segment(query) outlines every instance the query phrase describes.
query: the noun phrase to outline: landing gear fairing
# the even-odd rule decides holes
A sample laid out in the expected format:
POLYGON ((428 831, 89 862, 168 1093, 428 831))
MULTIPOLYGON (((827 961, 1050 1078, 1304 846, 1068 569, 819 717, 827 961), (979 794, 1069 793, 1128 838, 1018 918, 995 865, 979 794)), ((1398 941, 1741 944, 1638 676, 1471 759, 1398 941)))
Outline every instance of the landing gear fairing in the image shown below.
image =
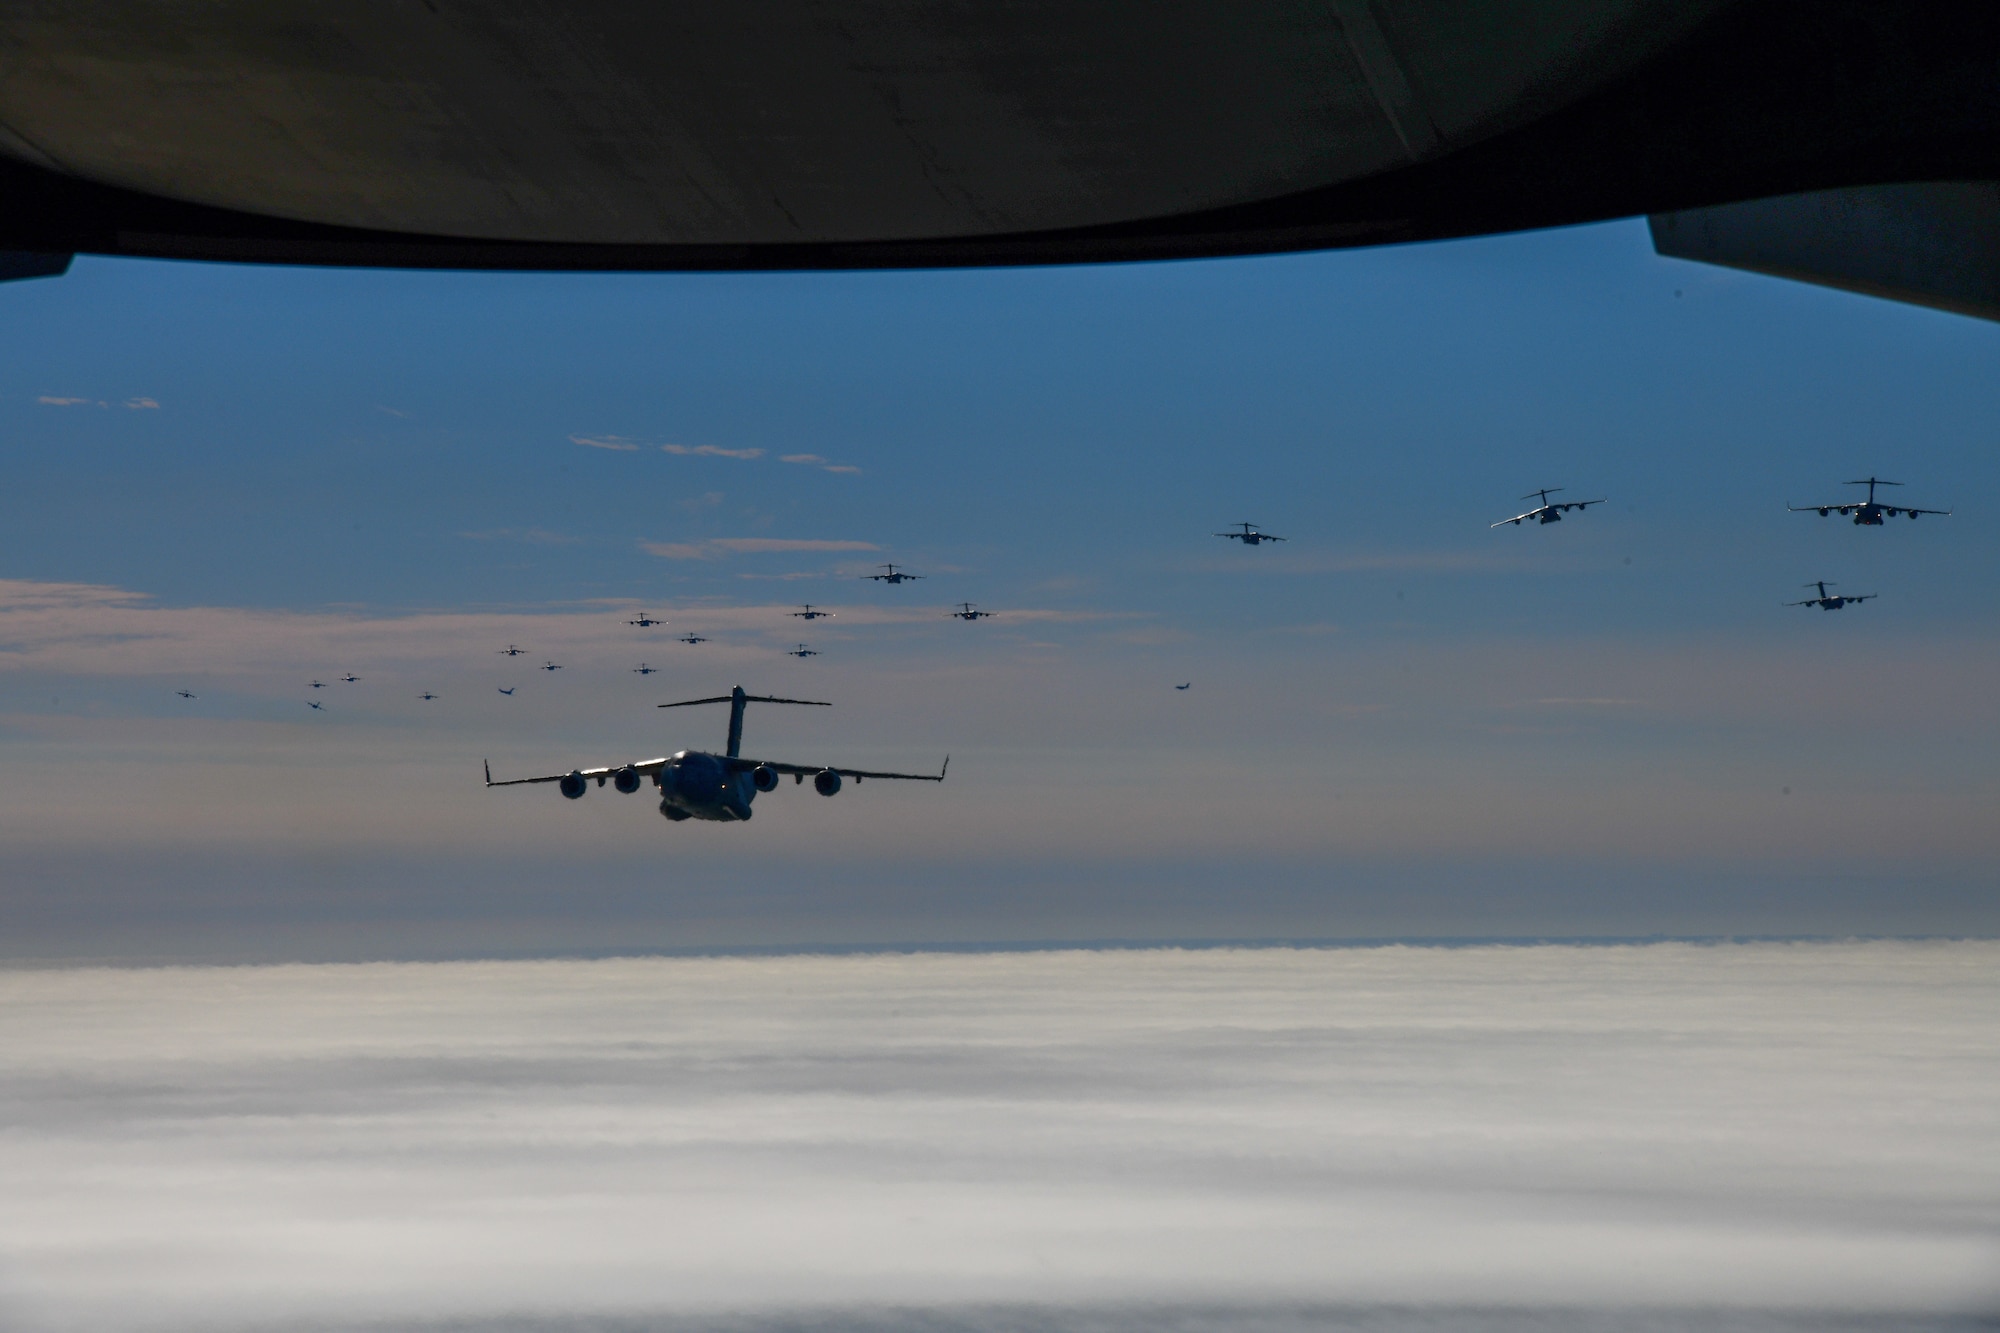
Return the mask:
POLYGON ((1905 515, 1914 520, 1924 513, 1948 517, 1952 511, 1893 505, 1876 501, 1877 486, 1901 486, 1903 483, 1872 477, 1842 483, 1868 487, 1867 499, 1860 502, 1831 503, 1823 505, 1787 506, 1790 512, 1816 511, 1822 518, 1837 512, 1843 516, 1852 516, 1852 522, 1859 526, 1882 526, 1886 517, 1905 515))
POLYGON ((840 792, 845 778, 943 782, 948 768, 948 757, 937 775, 860 770, 829 765, 803 765, 745 758, 740 754, 744 711, 748 702, 830 707, 826 702, 749 695, 738 685, 729 695, 657 705, 666 708, 728 703, 731 707, 725 754, 684 750, 670 756, 525 779, 493 781, 488 764, 484 782, 487 787, 555 783, 564 797, 578 800, 594 782, 600 788, 608 782, 619 792, 633 795, 649 778, 660 793, 659 813, 673 822, 695 819, 723 822, 748 821, 756 795, 776 790, 783 775, 792 775, 796 786, 810 776, 816 791, 827 797, 840 792))

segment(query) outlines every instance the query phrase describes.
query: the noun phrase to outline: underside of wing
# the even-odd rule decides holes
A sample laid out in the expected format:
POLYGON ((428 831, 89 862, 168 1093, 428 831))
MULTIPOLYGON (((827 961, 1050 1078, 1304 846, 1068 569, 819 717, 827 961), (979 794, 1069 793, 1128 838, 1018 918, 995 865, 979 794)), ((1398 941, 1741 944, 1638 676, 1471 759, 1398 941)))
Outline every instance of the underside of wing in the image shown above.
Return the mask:
POLYGON ((829 770, 849 778, 862 779, 906 780, 942 782, 948 767, 948 758, 938 774, 917 774, 861 770, 831 765, 798 765, 772 761, 739 758, 728 761, 735 771, 749 771, 762 766, 783 774, 806 777, 829 770))
POLYGON ((490 765, 486 770, 486 785, 490 787, 517 785, 540 784, 558 782, 574 774, 585 779, 594 779, 601 783, 611 776, 629 767, 642 775, 649 775, 662 769, 669 761, 664 757, 627 764, 618 764, 579 769, 552 775, 495 781, 491 778, 490 765))

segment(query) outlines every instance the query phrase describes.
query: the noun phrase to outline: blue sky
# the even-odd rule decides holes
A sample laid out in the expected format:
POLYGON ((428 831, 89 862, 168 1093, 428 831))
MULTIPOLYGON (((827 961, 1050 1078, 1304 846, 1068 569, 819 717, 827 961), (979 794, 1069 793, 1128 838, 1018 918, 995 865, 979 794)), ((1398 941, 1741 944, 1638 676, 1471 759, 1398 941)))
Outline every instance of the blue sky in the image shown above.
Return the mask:
MULTIPOLYGON (((5 835, 38 868, 12 905, 17 935, 84 949, 114 887, 182 856, 147 908, 192 923, 326 892, 359 932, 369 918, 338 885, 452 865, 474 884, 566 867, 614 881, 664 855, 713 875, 814 876, 829 889, 760 913, 689 908, 716 940, 1310 934, 1994 929, 1995 667, 2000 330, 1987 323, 1654 257, 1637 222, 1430 246, 1207 263, 984 272, 734 276, 405 274, 82 261, 65 278, 4 287, 0 400, 11 484, 0 501, 0 742, 9 752, 5 835), (953 752, 953 784, 816 800, 781 791, 746 829, 670 829, 640 802, 542 800, 461 785, 469 765, 543 771, 715 742, 722 720, 647 705, 742 684, 839 702, 826 716, 751 717, 752 745, 776 757, 922 765, 953 752), (1876 531, 1784 511, 1872 471, 1955 516, 1876 531), (1610 502, 1554 529, 1487 528, 1542 484, 1610 502), (964 852, 964 916, 879 902, 856 885, 949 883, 964 852), (1779 607, 1818 577, 1882 599, 1838 614, 1779 607), (1281 903, 1203 887, 1223 866, 1294 887, 1281 903), (1249 551, 1208 535, 1245 518, 1292 540, 1249 551), (1529 909, 1467 886, 1567 884, 1529 909), (856 577, 882 559, 930 576, 895 590, 856 577), (306 717, 304 680, 362 674, 306 717), (1753 911, 1712 885, 1786 883, 1753 911), (225 910, 189 887, 219 877, 245 886, 225 910), (943 618, 963 598, 1002 613, 975 626, 943 618), (782 611, 808 599, 840 614, 806 628, 782 611), (668 614, 667 630, 627 630, 635 609, 668 614), (491 651, 516 638, 538 655, 515 664, 491 651), (777 650, 803 638, 824 656, 797 663, 777 650), (1065 886, 1018 911, 1028 881, 1065 886), (1369 910, 1328 908, 1349 888, 1369 910)), ((671 910, 622 896, 570 943, 671 910)), ((521 947, 582 906, 522 906, 521 947)), ((437 900, 440 922, 494 915, 462 895, 437 900)))

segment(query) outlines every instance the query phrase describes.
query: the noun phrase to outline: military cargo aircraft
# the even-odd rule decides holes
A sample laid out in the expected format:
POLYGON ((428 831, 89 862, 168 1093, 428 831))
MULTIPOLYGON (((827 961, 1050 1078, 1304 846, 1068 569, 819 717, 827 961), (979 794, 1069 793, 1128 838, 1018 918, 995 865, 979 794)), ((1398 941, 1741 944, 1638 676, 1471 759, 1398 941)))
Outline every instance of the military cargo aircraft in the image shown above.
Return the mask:
POLYGON ((709 641, 705 636, 701 636, 691 631, 679 637, 678 641, 689 644, 697 644, 709 641))
POLYGON ((970 602, 964 602, 959 605, 959 609, 949 611, 948 616, 970 622, 983 618, 988 618, 996 613, 979 610, 970 602))
POLYGON ((1827 590, 1829 584, 1825 581, 1814 581, 1803 586, 1817 589, 1818 594, 1815 598, 1786 603, 1785 606, 1816 606, 1824 610, 1839 610, 1848 604, 1856 604, 1876 598, 1878 594, 1854 595, 1829 594, 1827 590))
POLYGON ((836 614, 816 607, 809 603, 803 605, 803 609, 788 614, 798 618, 803 618, 811 621, 820 618, 834 618, 836 614))
POLYGON ((1240 541, 1247 546, 1255 546, 1265 542, 1281 542, 1288 539, 1260 531, 1257 526, 1247 521, 1236 525, 1240 531, 1229 531, 1212 534, 1218 537, 1226 538, 1240 541))
POLYGON ((1914 521, 1921 514, 1949 516, 1951 511, 1892 505, 1876 501, 1875 492, 1878 486, 1901 486, 1903 483, 1872 477, 1850 481, 1842 484, 1868 486, 1868 495, 1866 501, 1800 506, 1786 505, 1790 512, 1806 512, 1816 510, 1821 517, 1837 512, 1843 516, 1852 515, 1852 523, 1861 526, 1882 526, 1885 518, 1905 514, 1914 521))
POLYGON ((884 573, 861 576, 866 579, 883 582, 892 585, 896 585, 902 582, 918 580, 924 577, 899 570, 893 563, 882 565, 884 573))
POLYGON ((651 618, 647 613, 641 612, 638 618, 625 622, 629 625, 640 627, 651 627, 670 623, 663 619, 651 618))
POLYGON ((695 819, 723 822, 748 821, 756 795, 776 790, 782 776, 792 775, 796 786, 810 776, 816 791, 827 797, 840 792, 845 778, 943 782, 949 757, 936 775, 870 771, 827 765, 800 765, 745 758, 740 754, 744 711, 748 702, 830 707, 826 702, 748 695, 739 685, 728 695, 657 705, 663 709, 728 702, 731 707, 725 754, 683 750, 670 756, 525 779, 494 781, 487 764, 484 784, 489 787, 553 783, 568 800, 582 798, 593 781, 601 788, 608 780, 618 792, 635 794, 649 777, 660 793, 659 813, 673 822, 695 819))
POLYGON ((818 655, 818 650, 811 649, 806 644, 800 643, 790 650, 786 650, 787 654, 802 659, 818 655))
POLYGON ((1564 488, 1544 488, 1519 498, 1539 498, 1541 502, 1537 507, 1519 515, 1488 525, 1493 528, 1510 524, 1518 525, 1525 521, 1536 521, 1542 524, 1549 524, 1561 521, 1562 513, 1571 509, 1583 510, 1591 505, 1605 503, 1603 498, 1576 502, 1550 502, 1548 497, 1564 488))
POLYGON ((525 654, 528 651, 510 643, 507 647, 497 651, 499 655, 505 655, 514 657, 525 654))

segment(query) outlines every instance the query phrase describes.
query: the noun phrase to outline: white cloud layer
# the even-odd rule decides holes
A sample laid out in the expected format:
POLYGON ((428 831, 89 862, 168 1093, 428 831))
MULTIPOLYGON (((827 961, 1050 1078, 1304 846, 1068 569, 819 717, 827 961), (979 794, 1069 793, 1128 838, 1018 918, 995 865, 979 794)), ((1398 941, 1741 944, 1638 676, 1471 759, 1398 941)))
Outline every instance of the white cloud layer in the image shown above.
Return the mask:
POLYGON ((2000 1299, 1999 944, 1977 943, 999 954, 14 972, 0 975, 0 1324, 23 1332, 251 1327, 1227 1329, 1696 1328, 1971 1326, 2000 1299))

